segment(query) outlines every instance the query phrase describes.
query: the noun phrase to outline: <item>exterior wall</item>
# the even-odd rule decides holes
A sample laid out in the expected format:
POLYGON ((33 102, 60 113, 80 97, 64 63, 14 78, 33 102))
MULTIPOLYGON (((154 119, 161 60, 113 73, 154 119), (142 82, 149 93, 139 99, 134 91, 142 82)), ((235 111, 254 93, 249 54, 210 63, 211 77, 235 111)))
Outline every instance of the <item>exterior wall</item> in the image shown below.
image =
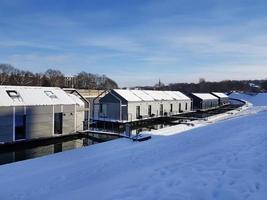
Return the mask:
MULTIPOLYGON (((75 106, 73 105, 64 105, 62 109, 63 113, 63 134, 67 134, 72 133, 76 131, 75 128, 75 106)), ((76 121, 78 122, 80 120, 82 121, 83 120, 82 118, 80 119, 78 121, 78 112, 76 112, 76 121)), ((76 125, 77 127, 81 126, 80 124, 76 123, 76 125)), ((60 110, 56 109, 54 109, 58 111, 60 110)), ((83 130, 81 129, 80 129, 78 130, 83 130)))
MULTIPOLYGON (((26 139, 32 139, 48 137, 54 137, 54 125, 53 118, 54 120, 53 111, 53 105, 47 106, 37 106, 19 107, 15 107, 15 116, 18 116, 26 114, 26 139)), ((75 115, 75 105, 55 105, 54 108, 54 113, 63 113, 62 135, 67 134, 73 133, 76 131, 83 130, 84 112, 84 107, 80 106, 76 106, 76 118, 75 115)), ((13 107, 0 107, 0 142, 13 142, 13 107)))
MULTIPOLYGON (((71 129, 67 131, 65 131, 65 133, 69 133, 73 132, 71 133, 78 131, 84 130, 84 126, 85 116, 84 107, 76 106, 76 119, 71 118, 69 119, 74 121, 75 119, 76 121, 75 123, 72 127, 72 129, 71 129), (74 131, 73 128, 74 126, 75 128, 75 125, 76 123, 76 130, 74 127, 74 131), (69 131, 71 130, 71 132, 69 131)), ((66 123, 65 121, 65 117, 63 115, 64 123, 66 123)), ((64 111, 65 113, 65 109, 64 107, 64 111)), ((75 108, 73 107, 72 107, 73 109, 75 108)))
POLYGON ((120 120, 121 117, 122 117, 122 120, 126 120, 128 119, 127 106, 127 101, 124 100, 124 99, 117 97, 117 98, 112 95, 112 94, 109 93, 99 100, 99 105, 95 105, 94 107, 95 111, 95 119, 106 120, 120 120), (100 109, 99 108, 100 104, 102 104, 102 108, 105 108, 105 112, 100 113, 100 109), (121 116, 120 115, 120 111, 121 113, 122 116, 121 116), (121 107, 121 112, 120 109, 120 105, 121 107))
MULTIPOLYGON (((43 137, 49 137, 53 136, 53 106, 31 106, 26 108, 26 139, 38 138, 43 137)), ((58 108, 54 110, 57 112, 58 108)))
POLYGON ((208 109, 209 109, 213 108, 218 107, 219 103, 218 100, 203 100, 202 103, 202 109, 205 109, 203 110, 208 109))
POLYGON ((132 102, 128 102, 123 98, 119 98, 121 97, 115 94, 116 97, 109 93, 103 97, 99 100, 99 104, 94 105, 94 119, 98 120, 109 121, 117 121, 121 120, 120 117, 120 101, 122 105, 121 109, 122 115, 122 121, 133 121, 138 120, 136 114, 136 107, 140 105, 140 116, 142 116, 142 119, 151 117, 148 113, 149 104, 151 106, 151 114, 155 117, 160 116, 160 105, 163 104, 163 114, 171 115, 178 114, 182 112, 187 112, 192 110, 191 101, 191 99, 178 101, 179 100, 163 101, 148 101, 132 102), (100 103, 105 111, 101 112, 99 107, 100 103), (171 103, 173 105, 173 109, 171 113, 171 103), (181 109, 179 109, 179 104, 181 104, 181 109), (187 110, 186 107, 186 102, 187 104, 187 110))
POLYGON ((191 109, 196 110, 201 110, 202 108, 202 100, 197 97, 193 95, 190 95, 191 99, 192 97, 193 104, 193 108, 191 109))
POLYGON ((219 99, 220 103, 220 105, 230 104, 229 103, 229 98, 225 97, 226 98, 221 98, 219 99))
POLYGON ((219 99, 209 100, 203 100, 193 95, 190 95, 191 99, 192 97, 193 103, 193 110, 205 110, 213 108, 218 107, 219 103, 219 99))
POLYGON ((12 142, 13 138, 13 108, 11 107, 0 107, 0 139, 0 143, 3 142, 12 142))
POLYGON ((187 112, 191 111, 191 100, 186 100, 188 101, 161 101, 141 102, 130 102, 128 105, 128 120, 131 121, 138 120, 136 117, 136 107, 139 106, 140 106, 140 114, 142 117, 143 118, 149 118, 148 112, 148 108, 150 104, 151 106, 151 113, 154 114, 155 117, 159 117, 160 115, 160 106, 162 103, 163 107, 163 116, 164 114, 164 113, 168 115, 173 115, 181 113, 181 111, 183 112, 187 112), (173 106, 173 110, 174 111, 170 112, 171 107, 171 103, 173 106), (181 104, 181 110, 179 110, 179 104, 181 104), (186 107, 186 102, 187 104, 187 110, 186 107))
POLYGON ((215 96, 219 99, 219 104, 220 106, 223 105, 229 104, 229 97, 220 97, 213 93, 210 93, 215 96))

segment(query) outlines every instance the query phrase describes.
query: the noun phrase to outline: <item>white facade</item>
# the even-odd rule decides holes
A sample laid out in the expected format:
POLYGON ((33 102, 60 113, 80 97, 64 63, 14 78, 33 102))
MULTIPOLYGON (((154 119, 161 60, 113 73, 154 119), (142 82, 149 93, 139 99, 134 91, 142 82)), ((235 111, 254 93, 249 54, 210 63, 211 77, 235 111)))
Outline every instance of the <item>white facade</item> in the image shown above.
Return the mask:
POLYGON ((110 106, 114 108, 116 104, 120 104, 116 109, 106 113, 102 113, 98 116, 104 116, 104 121, 122 121, 120 122, 129 121, 133 121, 155 117, 178 114, 183 112, 187 112, 191 111, 191 99, 183 94, 177 91, 164 91, 142 90, 128 90, 116 89, 112 90, 105 96, 100 101, 105 110, 112 110, 107 108, 110 106), (119 116, 113 113, 119 109, 123 106, 128 108, 122 112, 122 108, 120 113, 123 113, 119 116))

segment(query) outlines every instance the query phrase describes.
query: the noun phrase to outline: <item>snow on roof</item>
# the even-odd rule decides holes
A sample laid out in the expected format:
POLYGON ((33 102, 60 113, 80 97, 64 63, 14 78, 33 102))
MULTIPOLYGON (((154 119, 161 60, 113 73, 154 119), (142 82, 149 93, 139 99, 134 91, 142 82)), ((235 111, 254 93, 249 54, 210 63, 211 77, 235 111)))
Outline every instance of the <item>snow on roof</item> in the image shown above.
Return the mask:
POLYGON ((189 100, 191 99, 182 93, 178 91, 165 91, 165 93, 166 93, 174 98, 174 99, 179 100, 189 100))
POLYGON ((138 102, 143 100, 137 96, 133 93, 132 94, 131 90, 119 89, 114 89, 114 91, 120 95, 122 97, 129 102, 138 102))
POLYGON ((219 97, 220 98, 228 98, 228 96, 226 94, 218 92, 213 92, 211 93, 219 97))
POLYGON ((61 105, 68 104, 66 105, 77 104, 75 103, 81 104, 81 102, 77 100, 74 100, 74 97, 70 97, 66 92, 59 88, 55 87, 41 87, 19 86, 0 86, 0 106, 25 106, 46 105, 61 105))
POLYGON ((147 90, 133 90, 125 89, 115 89, 113 90, 126 100, 130 102, 150 101, 160 100, 161 101, 180 100, 190 100, 190 98, 178 91, 165 91, 147 90))
POLYGON ((203 100, 217 100, 218 98, 213 95, 209 93, 193 93, 191 94, 203 100))
POLYGON ((163 91, 145 90, 143 91, 148 94, 150 96, 156 100, 174 100, 174 98, 168 94, 163 91))
POLYGON ((76 104, 80 106, 84 106, 84 102, 81 98, 81 97, 78 96, 73 94, 68 94, 76 104))
POLYGON ((144 101, 154 101, 155 99, 146 93, 142 90, 131 90, 132 94, 133 93, 144 101))

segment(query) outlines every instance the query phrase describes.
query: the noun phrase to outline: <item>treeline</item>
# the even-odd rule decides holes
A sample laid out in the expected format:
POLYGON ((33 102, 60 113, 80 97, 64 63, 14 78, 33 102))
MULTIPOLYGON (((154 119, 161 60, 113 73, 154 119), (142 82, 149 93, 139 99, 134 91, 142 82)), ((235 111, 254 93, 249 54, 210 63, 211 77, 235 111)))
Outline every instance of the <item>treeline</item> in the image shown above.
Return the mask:
POLYGON ((0 64, 0 85, 13 85, 36 86, 46 86, 66 88, 69 87, 80 89, 109 89, 118 88, 117 83, 113 80, 104 75, 99 75, 85 72, 81 72, 76 75, 72 77, 68 77, 64 75, 61 71, 54 69, 49 69, 43 73, 33 73, 29 71, 20 70, 8 64, 0 64))
POLYGON ((235 80, 227 80, 219 82, 213 82, 205 81, 205 79, 200 79, 199 83, 172 83, 167 85, 161 84, 162 85, 157 84, 153 87, 142 87, 143 89, 147 89, 168 90, 177 90, 185 93, 196 92, 211 92, 216 91, 221 92, 225 92, 225 93, 233 91, 252 92, 262 92, 267 91, 267 80, 239 80, 241 81, 235 80))

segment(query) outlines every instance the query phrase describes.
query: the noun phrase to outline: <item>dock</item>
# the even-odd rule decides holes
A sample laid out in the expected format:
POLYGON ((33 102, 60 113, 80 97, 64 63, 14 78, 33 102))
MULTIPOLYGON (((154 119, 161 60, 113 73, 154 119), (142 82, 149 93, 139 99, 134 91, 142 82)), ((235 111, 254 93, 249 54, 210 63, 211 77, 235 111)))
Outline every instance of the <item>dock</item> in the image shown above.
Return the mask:
POLYGON ((113 136, 121 138, 125 138, 132 139, 134 141, 139 141, 139 142, 148 140, 152 138, 152 136, 151 135, 143 134, 137 134, 133 136, 134 135, 128 135, 123 133, 119 133, 107 131, 97 130, 93 130, 87 129, 89 130, 79 131, 80 134, 84 134, 88 136, 91 134, 102 135, 113 136))

